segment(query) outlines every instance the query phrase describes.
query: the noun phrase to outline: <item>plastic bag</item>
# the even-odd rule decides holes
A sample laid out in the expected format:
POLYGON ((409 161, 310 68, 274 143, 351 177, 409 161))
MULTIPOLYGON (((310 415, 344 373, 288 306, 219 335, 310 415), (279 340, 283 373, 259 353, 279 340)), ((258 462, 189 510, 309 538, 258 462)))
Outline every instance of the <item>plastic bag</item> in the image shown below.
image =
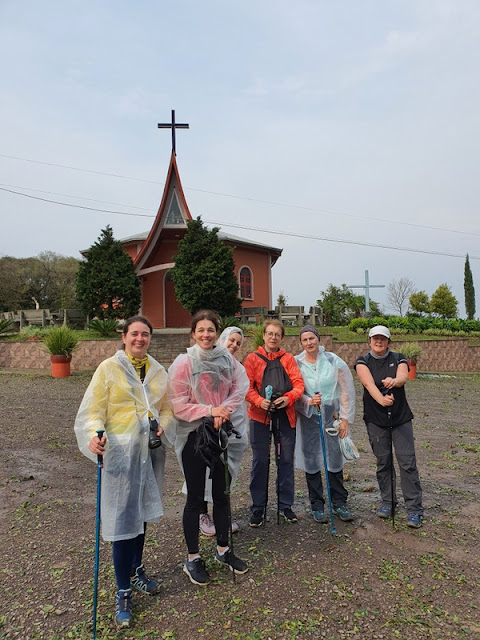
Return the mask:
POLYGON ((340 449, 344 458, 348 461, 352 461, 360 458, 359 453, 354 443, 348 434, 345 438, 339 438, 340 449))

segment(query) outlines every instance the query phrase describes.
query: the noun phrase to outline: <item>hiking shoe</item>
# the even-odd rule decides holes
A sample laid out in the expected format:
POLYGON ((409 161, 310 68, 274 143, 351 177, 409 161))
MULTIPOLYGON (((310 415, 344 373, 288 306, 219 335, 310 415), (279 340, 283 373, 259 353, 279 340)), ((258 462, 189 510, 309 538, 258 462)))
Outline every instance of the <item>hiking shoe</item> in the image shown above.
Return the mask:
POLYGON ((291 508, 286 508, 281 512, 284 518, 287 523, 294 523, 298 522, 298 519, 296 515, 291 508))
POLYGON ((184 572, 189 578, 192 583, 201 586, 206 586, 210 581, 209 575, 206 570, 204 562, 201 557, 198 557, 193 560, 186 560, 183 569, 184 572))
POLYGON ((254 511, 251 516, 250 521, 249 523, 251 527, 257 528, 261 526, 264 522, 264 512, 262 511, 254 511))
POLYGON ((230 570, 236 574, 245 574, 248 570, 248 565, 241 559, 235 556, 229 548, 223 555, 219 555, 218 548, 215 554, 215 558, 218 562, 227 566, 230 570))
POLYGON ((392 513, 392 509, 391 505, 382 505, 378 511, 377 512, 377 516, 383 519, 387 519, 391 517, 392 513))
POLYGON ((139 591, 152 595, 157 594, 159 586, 157 582, 149 579, 145 572, 143 564, 136 568, 131 578, 130 583, 131 586, 139 591))
POLYGON ((407 519, 407 526, 414 528, 420 528, 422 525, 422 515, 418 513, 409 513, 407 519))
POLYGON ((313 518, 316 522, 324 524, 328 523, 328 517, 324 512, 323 510, 313 510, 312 513, 313 518))
POLYGON ((342 521, 351 521, 355 518, 354 517, 352 513, 348 508, 346 505, 340 505, 333 508, 334 512, 339 516, 342 521))
POLYGON ((201 513, 199 520, 199 527, 201 534, 208 537, 212 537, 216 535, 216 531, 215 526, 213 522, 208 513, 201 513))
POLYGON ((131 611, 132 605, 132 592, 131 588, 126 590, 119 590, 116 597, 115 618, 114 616, 115 623, 118 628, 126 628, 130 626, 132 619, 132 615, 131 611))

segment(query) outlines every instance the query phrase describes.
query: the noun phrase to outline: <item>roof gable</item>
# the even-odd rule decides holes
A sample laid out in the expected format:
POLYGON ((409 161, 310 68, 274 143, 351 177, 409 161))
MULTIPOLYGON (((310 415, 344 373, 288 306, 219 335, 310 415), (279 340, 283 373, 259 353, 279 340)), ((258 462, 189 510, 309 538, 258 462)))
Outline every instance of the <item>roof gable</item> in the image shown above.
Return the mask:
POLYGON ((169 167, 161 203, 154 222, 143 246, 141 250, 134 261, 137 271, 148 266, 150 258, 156 253, 156 250, 161 241, 161 236, 164 228, 173 229, 177 229, 185 231, 187 227, 187 221, 192 219, 185 197, 182 187, 174 152, 172 151, 169 167))

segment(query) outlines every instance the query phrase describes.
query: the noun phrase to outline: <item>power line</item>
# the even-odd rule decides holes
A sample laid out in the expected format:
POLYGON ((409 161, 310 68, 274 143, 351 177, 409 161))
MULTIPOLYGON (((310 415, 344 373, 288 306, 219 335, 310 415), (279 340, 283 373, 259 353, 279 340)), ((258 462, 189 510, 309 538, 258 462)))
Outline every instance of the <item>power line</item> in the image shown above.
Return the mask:
MULTIPOLYGON (((473 236, 480 236, 480 233, 455 229, 445 228, 408 222, 401 220, 391 220, 369 216, 348 213, 327 209, 316 208, 302 205, 291 204, 274 201, 265 200, 251 197, 225 193, 190 187, 185 187, 186 190, 235 199, 248 201, 261 204, 265 204, 292 209, 296 209, 318 213, 325 213, 338 216, 343 216, 351 218, 404 226, 429 230, 473 236)), ((153 184, 162 184, 157 181, 111 173, 88 169, 67 165, 35 160, 4 154, 0 154, 0 157, 48 166, 110 177, 153 184)))
MULTIPOLYGON (((408 247, 399 247, 388 245, 323 237, 309 234, 305 234, 289 231, 283 231, 237 224, 213 221, 205 219, 204 221, 210 224, 259 232, 284 236, 296 237, 333 243, 363 246, 409 252, 448 257, 463 258, 465 257, 462 255, 444 252, 415 249, 408 247)), ((63 206, 97 212, 136 217, 154 218, 153 214, 139 214, 126 212, 101 209, 80 205, 58 201, 22 193, 11 189, 0 187, 0 190, 17 195, 40 201, 63 206)), ((480 260, 480 257, 470 255, 470 260, 480 260)))

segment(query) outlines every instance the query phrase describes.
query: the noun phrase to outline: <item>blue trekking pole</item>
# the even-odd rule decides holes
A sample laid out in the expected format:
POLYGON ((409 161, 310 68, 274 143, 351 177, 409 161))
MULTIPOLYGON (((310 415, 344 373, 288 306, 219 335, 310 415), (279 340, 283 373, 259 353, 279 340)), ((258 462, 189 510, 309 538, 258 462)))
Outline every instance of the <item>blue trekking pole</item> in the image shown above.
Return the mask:
MULTIPOLYGON (((94 580, 93 614, 93 625, 92 640, 96 640, 97 605, 98 580, 99 568, 100 527, 100 520, 101 512, 100 508, 101 494, 101 472, 103 465, 103 456, 99 454, 97 456, 97 494, 96 517, 95 551, 94 580)), ((105 431, 101 429, 96 431, 99 440, 101 440, 105 431)))
MULTIPOLYGON (((329 478, 328 474, 328 470, 326 450, 321 413, 321 411, 317 405, 317 410, 319 423, 319 427, 321 440, 324 463, 325 477, 326 482, 328 499, 329 503, 331 526, 331 533, 332 535, 336 534, 336 531, 333 518, 333 511, 329 478)), ((320 393, 318 390, 316 393, 320 393)))

